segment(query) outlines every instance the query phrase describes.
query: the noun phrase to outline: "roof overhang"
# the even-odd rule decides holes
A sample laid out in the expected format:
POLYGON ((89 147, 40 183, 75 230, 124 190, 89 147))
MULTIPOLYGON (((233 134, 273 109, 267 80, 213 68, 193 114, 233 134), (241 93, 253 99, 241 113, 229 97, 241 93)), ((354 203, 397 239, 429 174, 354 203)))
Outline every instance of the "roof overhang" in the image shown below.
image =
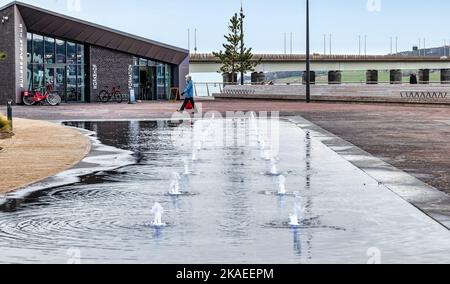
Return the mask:
POLYGON ((189 55, 188 50, 175 47, 126 33, 67 16, 59 14, 20 2, 15 1, 0 9, 2 10, 14 5, 17 7, 29 32, 39 33, 45 35, 89 44, 139 56, 167 63, 178 65, 182 63, 189 55))

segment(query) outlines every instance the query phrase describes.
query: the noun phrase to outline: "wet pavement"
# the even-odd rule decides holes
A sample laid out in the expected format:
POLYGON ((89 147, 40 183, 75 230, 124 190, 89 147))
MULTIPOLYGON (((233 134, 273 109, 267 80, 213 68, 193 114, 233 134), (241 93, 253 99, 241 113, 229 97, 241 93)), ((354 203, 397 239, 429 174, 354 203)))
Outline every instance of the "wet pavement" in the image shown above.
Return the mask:
MULTIPOLYGON (((259 129, 265 136, 282 138, 265 140, 266 147, 279 145, 279 153, 276 159, 267 162, 253 124, 246 120, 223 120, 185 125, 164 121, 74 122, 69 124, 96 132, 99 140, 107 145, 119 148, 117 159, 130 152, 135 161, 115 170, 105 169, 97 173, 85 175, 79 182, 37 191, 33 194, 20 197, 9 197, 6 204, 0 207, 0 262, 13 263, 45 262, 65 263, 78 255, 83 263, 359 263, 375 262, 390 263, 450 263, 450 231, 406 201, 395 191, 349 161, 352 157, 339 155, 339 151, 348 151, 351 145, 336 144, 328 146, 330 136, 322 133, 300 118, 293 118, 292 123, 283 120, 277 130, 265 133, 262 120, 259 129), (195 125, 204 141, 192 161, 193 145, 172 142, 172 135, 191 134, 195 125), (180 180, 181 190, 189 194, 176 197, 167 195, 174 172, 184 174, 186 161, 190 172, 180 180), (152 218, 151 209, 155 201, 164 206, 163 220, 168 226, 157 230, 150 225, 152 218), (286 196, 278 197, 279 179, 273 172, 275 167, 275 173, 286 176, 286 196), (289 225, 289 217, 300 206, 300 225, 294 228, 289 225), (214 137, 222 137, 217 129, 224 129, 224 133, 234 133, 227 136, 223 145, 215 143, 214 137)), ((359 163, 371 163, 370 158, 360 158, 359 163)))
MULTIPOLYGON (((401 105, 333 104, 319 103, 307 104, 300 102, 237 100, 221 100, 215 101, 207 100, 201 102, 205 112, 216 111, 223 113, 227 111, 280 111, 282 116, 291 116, 300 115, 323 128, 390 164, 416 177, 422 181, 444 192, 450 193, 450 160, 450 108, 442 107, 401 105)), ((170 118, 175 109, 180 105, 166 102, 158 102, 133 105, 120 104, 98 104, 64 105, 56 108, 48 107, 32 107, 16 106, 14 110, 17 116, 27 118, 52 120, 131 119, 143 119, 170 118)))

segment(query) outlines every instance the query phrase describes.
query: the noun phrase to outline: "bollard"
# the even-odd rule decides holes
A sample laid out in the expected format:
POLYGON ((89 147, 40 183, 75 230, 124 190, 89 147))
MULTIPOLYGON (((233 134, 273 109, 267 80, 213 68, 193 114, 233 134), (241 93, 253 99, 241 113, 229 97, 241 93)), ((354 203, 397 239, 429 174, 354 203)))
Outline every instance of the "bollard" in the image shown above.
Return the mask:
POLYGON ((369 84, 374 85, 378 84, 379 74, 378 70, 368 70, 366 73, 366 84, 369 84))
MULTIPOLYGON (((314 85, 316 81, 316 72, 314 71, 310 71, 310 84, 314 85)), ((303 72, 302 79, 302 84, 305 85, 306 83, 306 78, 307 72, 305 72, 307 71, 303 72)))
POLYGON ((430 82, 430 69, 420 69, 419 72, 419 84, 429 84, 430 82))
POLYGON ((450 69, 441 69, 441 84, 450 84, 450 69))
POLYGON ((338 70, 336 71, 329 71, 328 74, 328 84, 333 85, 338 85, 342 83, 342 72, 338 70))
POLYGON ((8 100, 7 105, 7 118, 10 124, 10 131, 14 130, 13 129, 13 118, 12 105, 12 101, 10 100, 8 100))
POLYGON ((403 77, 402 70, 396 69, 392 70, 390 70, 390 84, 402 84, 403 77))

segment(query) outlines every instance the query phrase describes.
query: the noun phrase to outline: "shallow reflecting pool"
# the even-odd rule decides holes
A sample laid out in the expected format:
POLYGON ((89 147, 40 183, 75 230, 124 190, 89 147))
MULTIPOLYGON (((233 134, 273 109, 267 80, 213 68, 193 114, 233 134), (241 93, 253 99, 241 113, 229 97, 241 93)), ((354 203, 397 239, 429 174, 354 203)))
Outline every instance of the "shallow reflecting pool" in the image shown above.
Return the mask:
POLYGON ((136 163, 113 170, 102 171, 84 176, 76 183, 37 191, 20 198, 9 196, 0 208, 0 262, 9 263, 49 262, 54 263, 80 262, 85 263, 293 263, 450 262, 450 233, 442 226, 374 180, 297 126, 286 121, 280 121, 276 130, 264 131, 258 123, 250 119, 199 121, 191 124, 163 121, 102 122, 72 122, 66 124, 93 131, 102 143, 132 152, 136 163), (154 228, 152 209, 156 201, 164 208, 162 219, 166 226, 154 228), (182 136, 192 133, 195 129, 199 130, 193 141, 182 136), (180 195, 172 196, 168 192, 178 188, 180 195), (292 216, 297 216, 298 225, 292 226, 292 216))

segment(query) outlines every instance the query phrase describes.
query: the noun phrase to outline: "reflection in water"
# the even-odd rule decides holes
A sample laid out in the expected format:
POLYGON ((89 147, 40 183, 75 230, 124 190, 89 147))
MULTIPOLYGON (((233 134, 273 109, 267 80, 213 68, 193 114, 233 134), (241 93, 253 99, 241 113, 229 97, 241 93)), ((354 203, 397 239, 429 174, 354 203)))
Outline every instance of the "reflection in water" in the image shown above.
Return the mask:
MULTIPOLYGON (((312 146, 311 135, 308 129, 305 136, 305 145, 306 177, 306 181, 305 190, 310 192, 311 188, 312 166, 311 162, 312 160, 312 146)), ((313 206, 313 201, 310 195, 307 195, 304 206, 304 218, 313 218, 313 214, 312 210, 313 206)), ((312 247, 313 235, 308 231, 306 235, 307 240, 306 245, 306 250, 305 254, 307 259, 312 259, 312 247)))
POLYGON ((311 187, 311 173, 312 169, 311 162, 311 138, 310 131, 307 130, 306 133, 305 144, 306 156, 305 154, 306 168, 306 188, 308 191, 311 187))
POLYGON ((278 195, 278 204, 280 209, 284 209, 286 204, 286 196, 284 195, 278 195))
POLYGON ((294 252, 300 256, 302 255, 302 249, 300 235, 299 230, 298 228, 294 228, 292 229, 293 237, 293 241, 294 247, 293 245, 294 252))
POLYGON ((251 218, 248 212, 248 201, 250 197, 248 194, 248 178, 245 162, 249 154, 247 148, 239 145, 243 145, 240 139, 242 139, 241 134, 242 129, 238 131, 239 125, 242 121, 238 119, 234 119, 228 123, 231 129, 234 129, 231 136, 226 138, 231 138, 228 143, 229 147, 223 149, 223 170, 227 175, 227 182, 228 186, 223 187, 223 194, 227 197, 224 201, 223 208, 230 208, 233 210, 226 210, 223 220, 220 220, 221 228, 225 234, 230 236, 230 237, 242 239, 248 237, 249 233, 248 231, 249 221, 251 218))
POLYGON ((133 147, 131 150, 131 151, 140 155, 140 150, 137 146, 139 145, 140 136, 139 138, 140 132, 140 128, 139 121, 130 121, 129 124, 129 144, 134 146, 133 147))
POLYGON ((160 239, 161 241, 162 233, 162 228, 160 227, 154 227, 153 235, 153 239, 157 241, 157 244, 159 244, 160 239))
POLYGON ((173 208, 178 210, 179 208, 180 210, 180 200, 179 196, 172 196, 174 195, 171 196, 173 208))

